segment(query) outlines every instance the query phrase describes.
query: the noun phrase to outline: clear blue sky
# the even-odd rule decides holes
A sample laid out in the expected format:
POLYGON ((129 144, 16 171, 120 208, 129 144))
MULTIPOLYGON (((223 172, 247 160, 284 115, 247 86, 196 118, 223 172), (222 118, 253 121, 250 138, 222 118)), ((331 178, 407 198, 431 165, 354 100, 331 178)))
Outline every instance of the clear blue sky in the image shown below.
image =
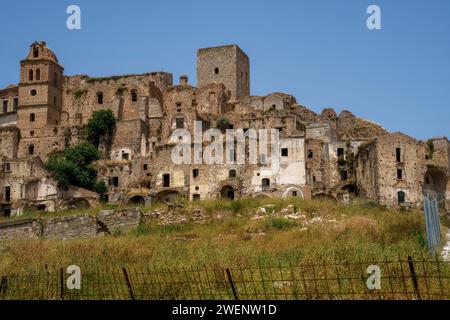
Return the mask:
POLYGON ((196 49, 236 42, 251 58, 251 94, 263 95, 277 90, 295 95, 300 103, 319 113, 325 107, 332 107, 338 110, 349 109, 357 115, 378 122, 390 131, 401 131, 420 139, 443 135, 450 136, 450 0, 398 0, 392 1, 378 0, 250 1, 235 0, 219 1, 210 0, 128 1, 85 0, 77 1, 54 0, 26 1, 0 1, 0 25, 2 46, 0 52, 0 88, 19 81, 19 60, 24 58, 31 42, 44 39, 57 55, 67 75, 84 73, 94 76, 145 72, 162 70, 172 72, 176 82, 180 74, 188 73, 191 82, 195 83, 196 49), (66 27, 66 7, 71 4, 80 5, 82 12, 82 30, 69 31, 66 27), (378 4, 382 11, 382 30, 373 31, 366 29, 366 10, 369 4, 378 4))

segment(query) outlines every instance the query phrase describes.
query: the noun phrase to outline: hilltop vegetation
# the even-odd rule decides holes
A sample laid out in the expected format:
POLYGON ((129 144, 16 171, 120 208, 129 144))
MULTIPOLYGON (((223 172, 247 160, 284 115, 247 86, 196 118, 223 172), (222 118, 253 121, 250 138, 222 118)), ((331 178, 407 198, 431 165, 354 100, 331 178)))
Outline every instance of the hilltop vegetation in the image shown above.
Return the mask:
MULTIPOLYGON (((95 268, 107 265, 172 267, 212 266, 217 267, 248 266, 259 264, 293 264, 307 261, 379 259, 389 256, 417 256, 426 255, 426 237, 422 212, 408 212, 392 211, 378 205, 357 200, 350 205, 346 205, 327 200, 271 199, 244 199, 233 201, 218 200, 184 203, 186 208, 202 208, 206 218, 204 222, 164 225, 156 219, 126 234, 119 231, 99 238, 64 241, 42 240, 1 243, 0 273, 40 270, 44 267, 61 267, 75 264, 88 268, 95 268)), ((148 211, 159 209, 163 205, 141 208, 148 211)))

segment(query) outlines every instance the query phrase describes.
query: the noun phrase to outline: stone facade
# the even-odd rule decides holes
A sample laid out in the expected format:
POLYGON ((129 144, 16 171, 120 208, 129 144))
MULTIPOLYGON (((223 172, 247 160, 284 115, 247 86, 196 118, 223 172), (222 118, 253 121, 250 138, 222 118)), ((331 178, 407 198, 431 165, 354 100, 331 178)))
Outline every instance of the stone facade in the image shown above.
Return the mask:
MULTIPOLYGON (((173 84, 172 73, 156 72, 95 78, 84 75, 67 76, 57 58, 44 42, 34 42, 20 66, 20 83, 0 90, 0 102, 3 108, 0 113, 0 189, 0 215, 20 214, 30 207, 49 211, 96 203, 99 197, 86 190, 60 190, 54 179, 44 168, 43 164, 51 153, 80 142, 85 138, 83 129, 94 111, 105 109, 112 110, 117 120, 111 143, 100 143, 99 149, 104 157, 96 163, 99 178, 108 184, 108 202, 142 204, 154 201, 170 201, 181 196, 191 200, 225 198, 282 196, 307 198, 323 196, 338 198, 352 192, 389 206, 408 205, 420 206, 423 192, 435 193, 448 210, 450 195, 449 171, 450 145, 446 138, 436 138, 427 144, 398 133, 389 133, 378 124, 358 118, 345 109, 338 116, 333 109, 327 108, 318 114, 299 104, 293 95, 277 92, 254 97, 250 93, 250 59, 237 45, 200 49, 197 53, 197 86, 190 84, 188 76, 182 75, 178 84, 173 84), (248 164, 248 155, 254 146, 247 141, 244 152, 246 163, 209 164, 201 163, 177 164, 172 161, 173 148, 181 141, 193 147, 202 146, 205 153, 211 140, 209 128, 223 133, 228 129, 240 129, 244 133, 252 129, 278 129, 280 140, 279 150, 267 150, 257 148, 257 159, 271 159, 271 163, 248 164), (196 131, 202 133, 202 141, 187 140, 176 133, 185 130, 192 135, 196 131), (396 149, 401 148, 399 162, 396 149)), ((239 155, 227 153, 224 147, 222 152, 226 159, 236 160, 239 155)), ((192 147, 192 159, 196 150, 192 147)))

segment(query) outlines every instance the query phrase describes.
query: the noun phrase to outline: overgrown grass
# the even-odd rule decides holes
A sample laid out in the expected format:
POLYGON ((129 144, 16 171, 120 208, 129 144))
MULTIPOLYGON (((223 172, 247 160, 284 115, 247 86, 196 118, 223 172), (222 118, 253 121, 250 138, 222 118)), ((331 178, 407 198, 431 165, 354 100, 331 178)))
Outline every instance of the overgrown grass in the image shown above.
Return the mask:
MULTIPOLYGON (((382 259, 386 256, 396 257, 417 256, 426 255, 426 240, 423 215, 420 211, 402 212, 392 211, 380 206, 358 201, 348 205, 325 200, 275 199, 243 199, 235 201, 203 201, 184 204, 196 208, 203 207, 209 216, 205 224, 188 223, 180 225, 161 226, 155 221, 141 226, 129 233, 115 231, 112 236, 66 241, 44 240, 1 242, 0 273, 17 272, 29 270, 40 270, 45 266, 59 267, 73 264, 95 268, 108 265, 171 267, 190 267, 204 265, 218 267, 251 266, 257 264, 292 264, 308 261, 361 260, 382 259), (308 218, 319 217, 325 220, 338 220, 334 223, 303 226, 298 220, 292 221, 276 216, 275 212, 291 204, 308 218), (256 208, 263 206, 273 211, 264 219, 252 219, 256 208)), ((146 210, 154 209, 160 205, 142 208, 146 210)))

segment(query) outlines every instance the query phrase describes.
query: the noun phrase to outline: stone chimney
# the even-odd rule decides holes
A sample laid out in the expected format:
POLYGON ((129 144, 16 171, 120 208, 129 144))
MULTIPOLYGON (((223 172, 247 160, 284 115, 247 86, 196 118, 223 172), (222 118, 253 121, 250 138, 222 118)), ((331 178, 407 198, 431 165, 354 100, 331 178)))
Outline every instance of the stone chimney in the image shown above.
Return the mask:
POLYGON ((187 86, 188 84, 188 77, 187 75, 184 75, 180 76, 180 85, 183 86, 187 86))

